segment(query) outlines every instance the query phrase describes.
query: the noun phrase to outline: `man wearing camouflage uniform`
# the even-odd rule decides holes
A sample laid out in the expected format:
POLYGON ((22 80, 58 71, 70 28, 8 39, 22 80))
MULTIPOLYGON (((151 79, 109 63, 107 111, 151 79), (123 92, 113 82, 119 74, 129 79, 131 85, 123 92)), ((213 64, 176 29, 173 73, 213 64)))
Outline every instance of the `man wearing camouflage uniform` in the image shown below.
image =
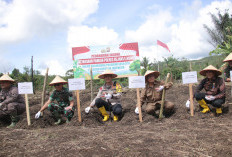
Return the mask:
POLYGON ((67 82, 58 76, 56 76, 54 80, 48 85, 53 86, 54 86, 56 90, 55 89, 49 98, 49 99, 35 116, 36 119, 40 117, 42 112, 47 108, 52 114, 57 121, 56 123, 55 121, 55 125, 58 125, 62 123, 61 113, 62 115, 63 113, 66 118, 66 123, 69 123, 71 120, 74 114, 74 107, 73 109, 74 102, 72 93, 70 92, 69 91, 67 88, 63 87, 64 84, 67 84, 67 82))
MULTIPOLYGON (((146 87, 141 91, 141 95, 140 102, 142 106, 145 102, 146 104, 146 113, 153 115, 157 117, 158 117, 158 113, 155 112, 159 111, 159 109, 161 105, 162 93, 162 91, 165 87, 165 89, 169 89, 173 84, 170 82, 166 84, 163 83, 165 82, 162 82, 155 79, 159 76, 159 72, 157 71, 153 71, 149 70, 145 73, 146 87)), ((165 101, 164 104, 164 114, 165 116, 169 116, 174 110, 174 103, 173 103, 169 101, 165 101)), ((137 114, 139 114, 138 107, 136 107, 135 112, 137 114)))
POLYGON ((116 82, 113 82, 112 79, 117 77, 117 74, 115 74, 110 70, 105 70, 102 74, 98 76, 100 79, 104 79, 105 80, 105 84, 100 88, 98 93, 96 97, 92 102, 89 107, 88 106, 85 110, 86 113, 89 113, 90 110, 95 104, 103 116, 104 117, 102 121, 107 121, 109 118, 109 114, 105 111, 112 111, 114 115, 113 119, 114 121, 118 121, 118 117, 122 114, 122 108, 121 101, 120 101, 122 89, 120 84, 116 82))
POLYGON ((11 120, 11 124, 7 127, 10 128, 14 127, 19 120, 19 115, 23 113, 25 110, 25 103, 24 98, 20 95, 18 93, 18 88, 12 86, 15 81, 10 77, 6 74, 0 78, 0 84, 2 89, 0 92, 0 118, 7 118, 7 116, 10 116, 11 120))

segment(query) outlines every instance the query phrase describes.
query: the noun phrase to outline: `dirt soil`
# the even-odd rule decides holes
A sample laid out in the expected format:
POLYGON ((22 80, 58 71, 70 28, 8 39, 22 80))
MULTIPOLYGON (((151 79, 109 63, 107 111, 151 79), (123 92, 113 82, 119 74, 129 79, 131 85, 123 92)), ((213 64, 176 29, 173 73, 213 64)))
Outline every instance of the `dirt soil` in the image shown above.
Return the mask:
POLYGON ((117 122, 112 121, 102 122, 102 118, 97 109, 95 107, 89 114, 85 114, 84 110, 90 103, 90 91, 84 91, 80 93, 81 105, 82 123, 78 122, 77 111, 75 111, 75 115, 70 124, 64 124, 57 126, 54 125, 54 121, 49 112, 46 110, 43 117, 37 120, 33 118, 40 107, 40 98, 29 98, 31 121, 31 126, 27 125, 26 113, 21 115, 21 119, 14 129, 6 129, 7 123, 0 122, 0 156, 39 156, 43 157, 48 156, 92 156, 96 157, 101 156, 160 156, 164 157, 177 156, 199 156, 232 157, 232 121, 231 101, 231 87, 227 86, 227 92, 226 90, 227 99, 223 109, 223 114, 219 117, 213 116, 215 111, 205 114, 199 113, 199 108, 196 101, 194 101, 195 111, 193 118, 185 106, 186 101, 188 97, 189 90, 188 86, 180 85, 176 85, 167 92, 166 99, 175 103, 175 113, 169 117, 160 120, 153 116, 145 113, 143 107, 143 122, 139 122, 139 118, 134 112, 137 100, 136 95, 136 90, 125 90, 122 100, 123 108, 123 116, 121 120, 117 122))

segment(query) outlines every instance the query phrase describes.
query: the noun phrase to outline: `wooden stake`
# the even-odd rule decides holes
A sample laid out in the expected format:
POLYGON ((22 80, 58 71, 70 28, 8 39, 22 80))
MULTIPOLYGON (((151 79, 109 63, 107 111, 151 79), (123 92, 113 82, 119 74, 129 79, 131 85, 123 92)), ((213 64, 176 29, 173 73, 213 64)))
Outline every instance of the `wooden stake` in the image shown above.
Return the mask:
POLYGON ((27 118, 28 126, 31 125, 30 117, 29 106, 28 100, 28 96, 26 93, 25 95, 26 109, 27 118))
POLYGON ((79 90, 76 91, 77 104, 78 118, 79 122, 83 121, 81 119, 81 114, 80 103, 79 94, 79 90))
POLYGON ((192 85, 194 84, 189 84, 189 88, 190 98, 190 108, 191 116, 194 116, 194 111, 193 98, 193 92, 192 85))
MULTIPOLYGON (((46 74, 45 75, 43 87, 42 95, 41 104, 41 108, 43 106, 45 102, 45 98, 46 86, 47 81, 48 73, 49 68, 46 69, 46 74)), ((41 112, 41 116, 43 116, 43 112, 41 112)))
POLYGON ((92 66, 90 66, 90 70, 91 82, 91 103, 93 100, 93 77, 92 70, 92 66))
MULTIPOLYGON (((160 112, 159 119, 162 119, 163 117, 163 111, 165 99, 165 87, 163 90, 161 103, 160 112)), ((168 73, 165 81, 165 85, 166 85, 170 76, 170 73, 168 73)))
MULTIPOLYGON (((189 88, 190 100, 190 112, 191 116, 194 116, 194 111, 193 98, 193 89, 192 88, 193 84, 189 84, 189 88)), ((190 64, 189 62, 190 66, 189 70, 192 71, 192 65, 190 60, 190 64)))
POLYGON ((139 112, 139 119, 141 123, 142 121, 142 112, 141 108, 140 97, 139 88, 137 88, 137 101, 139 112))

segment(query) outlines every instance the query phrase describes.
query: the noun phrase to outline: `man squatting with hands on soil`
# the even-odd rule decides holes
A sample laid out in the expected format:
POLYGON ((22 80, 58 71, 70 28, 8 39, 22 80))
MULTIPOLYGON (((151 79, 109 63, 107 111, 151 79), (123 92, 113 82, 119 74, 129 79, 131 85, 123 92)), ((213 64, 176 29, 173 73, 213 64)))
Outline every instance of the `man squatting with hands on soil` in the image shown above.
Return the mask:
POLYGON ((0 92, 0 119, 3 118, 8 118, 9 115, 11 119, 11 124, 6 128, 10 128, 14 127, 19 120, 19 115, 25 112, 26 106, 25 108, 25 103, 24 98, 20 95, 18 93, 18 89, 17 87, 13 87, 13 83, 16 81, 14 80, 6 74, 4 74, 0 79, 0 84, 2 89, 0 92))
POLYGON ((105 84, 101 87, 100 88, 98 93, 94 100, 91 102, 90 106, 85 109, 85 113, 89 113, 90 109, 95 105, 99 110, 104 118, 103 119, 102 121, 107 121, 109 118, 109 114, 105 111, 112 111, 114 115, 113 119, 114 121, 118 121, 118 117, 122 114, 122 106, 120 101, 121 95, 121 85, 118 83, 112 81, 112 79, 117 77, 117 74, 115 74, 110 70, 106 69, 102 74, 97 77, 105 80, 105 84), (106 98, 105 99, 105 100, 102 99, 106 98))
MULTIPOLYGON (((141 97, 140 99, 141 103, 141 107, 145 102, 147 103, 146 107, 146 111, 147 113, 155 116, 158 117, 159 113, 155 113, 160 110, 159 109, 161 105, 162 93, 163 88, 168 89, 174 84, 170 82, 169 82, 166 84, 164 84, 164 82, 156 80, 158 77, 160 73, 158 71, 154 71, 148 70, 145 74, 146 87, 141 91, 141 97)), ((172 112, 173 114, 174 108, 174 103, 173 103, 169 101, 165 101, 164 104, 164 115, 167 116, 171 115, 172 112)), ((134 113, 139 114, 139 110, 137 106, 134 113)))
POLYGON ((224 71, 225 81, 227 82, 231 82, 230 73, 231 70, 232 72, 232 53, 230 53, 224 60, 223 62, 228 62, 228 65, 224 71))
POLYGON ((221 71, 215 68, 214 66, 210 65, 198 73, 200 73, 202 75, 207 77, 203 79, 197 87, 194 96, 198 102, 201 107, 203 108, 202 113, 206 113, 210 111, 210 109, 207 104, 211 104, 212 106, 216 108, 216 116, 218 116, 222 114, 222 110, 221 107, 224 102, 225 104, 225 84, 224 79, 218 76, 221 75, 221 71), (205 91, 206 92, 200 92, 204 87, 205 91))
POLYGON ((62 123, 62 121, 61 114, 65 114, 63 115, 67 118, 66 123, 69 123, 71 120, 74 114, 74 106, 73 108, 74 102, 72 93, 66 88, 62 86, 65 84, 67 84, 67 82, 60 77, 58 76, 57 75, 49 85, 55 87, 55 90, 54 90, 49 98, 49 99, 35 116, 36 120, 37 119, 41 116, 41 112, 43 112, 47 107, 52 114, 56 120, 55 125, 58 125, 62 123))

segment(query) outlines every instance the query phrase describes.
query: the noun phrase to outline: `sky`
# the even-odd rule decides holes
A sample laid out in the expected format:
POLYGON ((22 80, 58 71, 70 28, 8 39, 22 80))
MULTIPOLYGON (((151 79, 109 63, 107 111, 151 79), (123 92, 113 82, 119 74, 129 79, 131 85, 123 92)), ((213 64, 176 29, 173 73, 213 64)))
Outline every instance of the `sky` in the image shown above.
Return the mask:
POLYGON ((72 68, 72 47, 87 46, 110 45, 116 45, 124 43, 138 42, 139 47, 140 59, 147 56, 152 63, 154 59, 162 61, 164 58, 172 56, 176 58, 198 59, 208 56, 210 51, 215 49, 208 41, 211 39, 203 26, 205 24, 211 28, 214 26, 211 19, 210 14, 217 14, 219 10, 223 13, 227 9, 232 12, 232 0, 0 0, 0 73, 4 73, 11 72, 15 67, 23 73, 23 67, 31 67, 31 58, 33 55, 34 66, 34 70, 39 70, 43 75, 48 67, 50 75, 60 75, 64 76, 66 71, 72 68), (168 45, 171 52, 157 45, 157 39, 168 45))

